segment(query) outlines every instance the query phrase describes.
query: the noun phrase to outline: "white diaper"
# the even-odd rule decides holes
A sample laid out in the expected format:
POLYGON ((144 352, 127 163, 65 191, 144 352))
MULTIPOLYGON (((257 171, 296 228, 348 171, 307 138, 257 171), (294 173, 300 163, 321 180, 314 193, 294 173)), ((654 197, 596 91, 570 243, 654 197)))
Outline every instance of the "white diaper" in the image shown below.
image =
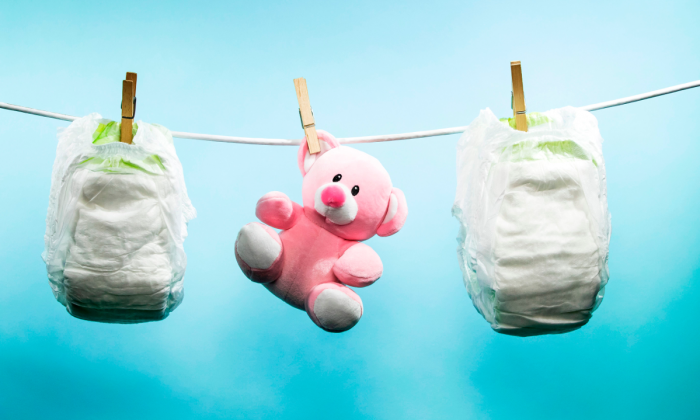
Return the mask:
POLYGON ((196 214, 187 196, 181 165, 176 156, 169 130, 138 121, 138 131, 131 145, 115 142, 115 137, 95 139, 108 122, 93 114, 75 121, 60 135, 47 220, 46 249, 43 255, 56 298, 76 317, 103 322, 133 323, 163 319, 179 304, 183 296, 182 281, 186 265, 183 243, 187 233, 186 223, 196 214))
POLYGON ((604 162, 601 148, 602 142, 595 118, 588 112, 569 107, 529 116, 529 132, 512 130, 507 121, 499 121, 490 110, 484 110, 465 132, 458 144, 458 188, 453 213, 461 222, 458 251, 467 289, 475 306, 497 332, 522 336, 566 332, 579 328, 587 322, 601 301, 608 278, 607 262, 610 227, 610 218, 607 208, 604 162))

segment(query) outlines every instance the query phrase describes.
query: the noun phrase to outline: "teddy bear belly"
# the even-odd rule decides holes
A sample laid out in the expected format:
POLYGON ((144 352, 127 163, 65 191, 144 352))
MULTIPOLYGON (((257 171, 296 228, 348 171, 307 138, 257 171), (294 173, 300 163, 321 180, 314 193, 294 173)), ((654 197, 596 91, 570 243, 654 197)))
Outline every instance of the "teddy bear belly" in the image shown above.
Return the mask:
POLYGON ((322 283, 339 282, 333 272, 333 266, 345 250, 355 243, 338 237, 312 223, 305 216, 291 229, 281 232, 280 236, 283 246, 283 269, 279 279, 265 285, 271 292, 284 301, 297 308, 303 310, 306 298, 313 287, 322 283))

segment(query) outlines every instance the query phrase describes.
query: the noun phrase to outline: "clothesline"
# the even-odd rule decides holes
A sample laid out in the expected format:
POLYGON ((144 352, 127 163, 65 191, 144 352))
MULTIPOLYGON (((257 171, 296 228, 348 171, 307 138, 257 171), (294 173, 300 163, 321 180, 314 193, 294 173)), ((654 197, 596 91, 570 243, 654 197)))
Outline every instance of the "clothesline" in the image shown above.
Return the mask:
MULTIPOLYGON (((340 143, 350 144, 355 143, 367 143, 400 140, 421 138, 454 134, 464 132, 467 126, 454 127, 432 130, 395 134, 373 136, 338 138, 340 143)), ((275 139, 240 137, 172 131, 173 137, 188 139, 235 143, 269 145, 299 145, 302 139, 275 139)), ((593 111, 618 106, 688 89, 700 86, 700 80, 695 81, 624 98, 585 106, 580 108, 587 111, 593 111)), ((74 121, 80 117, 29 108, 0 102, 0 108, 51 118, 68 121, 74 121)))

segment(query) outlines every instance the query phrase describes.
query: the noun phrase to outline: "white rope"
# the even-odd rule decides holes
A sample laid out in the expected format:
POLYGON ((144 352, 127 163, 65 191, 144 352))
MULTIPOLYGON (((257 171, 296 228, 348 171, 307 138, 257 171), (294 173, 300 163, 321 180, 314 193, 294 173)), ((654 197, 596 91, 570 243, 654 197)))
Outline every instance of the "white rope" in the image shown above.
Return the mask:
MULTIPOLYGON (((374 136, 338 138, 339 142, 347 144, 380 142, 431 137, 461 133, 466 130, 467 126, 456 127, 406 133, 374 136)), ((235 143, 269 145, 299 145, 302 139, 274 139, 239 137, 182 132, 172 131, 173 137, 188 139, 235 143)), ((700 80, 678 85, 642 94, 581 107, 582 110, 593 111, 631 103, 667 94, 700 86, 700 80)), ((75 121, 78 117, 34 109, 0 102, 0 108, 67 121, 75 121)))
POLYGON ((591 111, 598 110, 617 106, 635 102, 680 91, 700 86, 700 80, 678 85, 646 93, 628 97, 581 107, 582 110, 591 111))
POLYGON ((69 121, 73 121, 79 118, 63 114, 55 113, 47 111, 38 110, 31 108, 9 104, 0 102, 0 108, 30 114, 36 115, 62 120, 69 121))

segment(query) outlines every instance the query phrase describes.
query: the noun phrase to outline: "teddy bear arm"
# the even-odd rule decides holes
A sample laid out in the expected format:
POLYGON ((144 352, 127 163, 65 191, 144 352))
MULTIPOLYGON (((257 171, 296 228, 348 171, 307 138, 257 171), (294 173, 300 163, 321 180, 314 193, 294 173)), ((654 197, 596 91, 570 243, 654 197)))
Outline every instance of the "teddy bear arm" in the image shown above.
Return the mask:
POLYGON ((303 208, 298 204, 294 202, 287 196, 283 193, 274 191, 266 194, 258 200, 256 207, 256 216, 264 223, 274 228, 285 230, 289 229, 294 226, 303 212, 303 208))
POLYGON ((382 275, 383 267, 380 257, 372 248, 365 244, 361 243, 357 243, 346 250, 344 254, 337 260, 333 268, 333 272, 340 282, 349 286, 358 287, 364 287, 372 284, 382 275))

